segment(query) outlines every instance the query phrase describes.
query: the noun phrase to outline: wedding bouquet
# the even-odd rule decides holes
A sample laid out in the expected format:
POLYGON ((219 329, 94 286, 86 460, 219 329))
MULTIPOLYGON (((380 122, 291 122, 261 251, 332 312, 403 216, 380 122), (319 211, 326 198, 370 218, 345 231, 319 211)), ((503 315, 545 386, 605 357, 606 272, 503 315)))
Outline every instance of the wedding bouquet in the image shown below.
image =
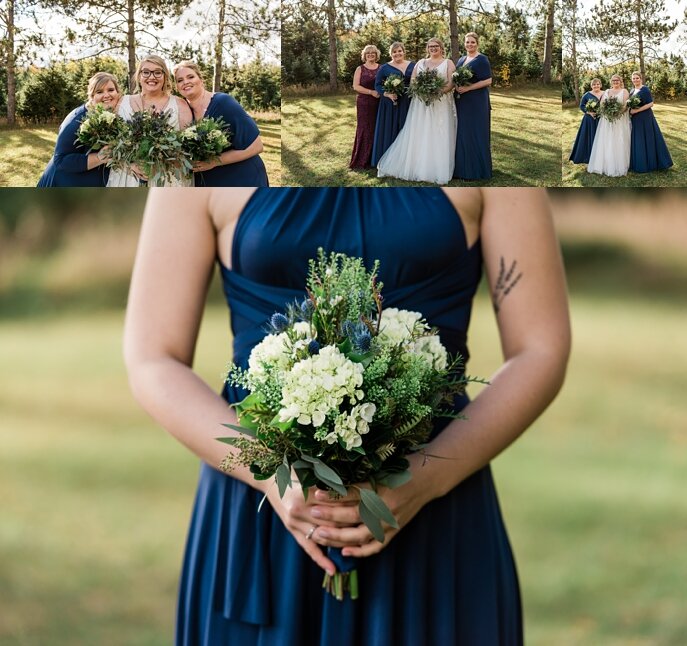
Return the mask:
POLYGON ((627 100, 626 105, 628 109, 635 109, 641 106, 642 102, 641 98, 637 95, 633 95, 627 100))
POLYGON ((75 143, 83 145, 90 151, 97 151, 106 146, 110 145, 121 137, 126 128, 126 122, 117 114, 109 110, 105 109, 103 105, 99 104, 88 110, 86 117, 81 122, 75 143))
POLYGON ((613 122, 619 119, 622 115, 624 107, 620 100, 614 97, 608 97, 606 100, 601 102, 600 107, 600 115, 608 121, 613 122))
POLYGON ((419 71, 415 78, 412 80, 408 91, 411 97, 419 99, 429 106, 442 96, 445 83, 443 79, 439 77, 436 69, 419 71))
POLYGON ((158 186, 191 172, 192 166, 184 153, 178 131, 171 125, 168 112, 138 111, 133 114, 121 139, 114 143, 110 150, 110 166, 127 169, 133 164, 138 165, 147 176, 149 186, 158 186))
MULTIPOLYGON (((383 86, 384 92, 390 94, 394 94, 400 96, 404 93, 405 89, 404 80, 402 76, 398 74, 390 74, 384 81, 383 86)), ((394 100, 393 103, 395 105, 398 103, 394 100)))
POLYGON ((221 153, 229 147, 230 143, 229 127, 222 119, 204 118, 195 124, 188 127, 179 133, 183 153, 193 162, 206 162, 217 159, 221 153))
MULTIPOLYGON (((395 518, 376 491, 376 486, 396 487, 410 480, 408 453, 421 450, 431 431, 435 417, 461 417, 452 410, 453 397, 464 392, 467 382, 480 380, 464 376, 461 356, 450 357, 436 333, 417 312, 382 307, 381 284, 377 280, 378 262, 369 273, 361 260, 336 253, 326 256, 320 248, 317 259, 310 261, 305 299, 270 317, 271 332, 251 351, 247 369, 231 366, 226 381, 251 391, 247 397, 234 405, 240 425, 224 424, 242 435, 218 439, 239 449, 225 458, 220 467, 228 471, 238 464, 248 466, 257 480, 275 477, 280 496, 291 486, 293 470, 307 499, 308 489, 314 486, 343 496, 353 487, 360 495, 359 512, 362 520, 377 540, 384 541, 383 522, 398 528, 395 518)), ((347 591, 353 599, 359 596, 354 558, 342 556, 340 548, 328 550, 337 565, 337 574, 325 577, 323 586, 340 600, 347 591)))
MULTIPOLYGON (((452 79, 455 86, 457 87, 470 85, 471 80, 473 77, 473 72, 469 67, 465 66, 458 66, 452 75, 452 79)), ((460 94, 456 92, 456 96, 460 97, 460 94)))
POLYGON ((593 116, 597 116, 599 111, 599 101, 595 99, 589 99, 585 104, 584 109, 586 113, 593 116))

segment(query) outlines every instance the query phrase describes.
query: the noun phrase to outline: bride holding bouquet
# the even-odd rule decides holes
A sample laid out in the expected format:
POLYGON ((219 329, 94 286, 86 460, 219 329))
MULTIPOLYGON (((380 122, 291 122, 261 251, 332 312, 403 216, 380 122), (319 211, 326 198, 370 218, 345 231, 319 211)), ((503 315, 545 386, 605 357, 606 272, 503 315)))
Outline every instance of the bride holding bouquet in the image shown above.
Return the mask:
POLYGON ((390 176, 412 181, 423 181, 447 185, 453 174, 455 159, 456 133, 456 112, 452 94, 453 84, 451 80, 455 64, 444 56, 444 45, 438 38, 431 38, 427 43, 427 58, 419 60, 413 71, 410 88, 411 102, 405 124, 397 137, 378 162, 378 177, 390 176))

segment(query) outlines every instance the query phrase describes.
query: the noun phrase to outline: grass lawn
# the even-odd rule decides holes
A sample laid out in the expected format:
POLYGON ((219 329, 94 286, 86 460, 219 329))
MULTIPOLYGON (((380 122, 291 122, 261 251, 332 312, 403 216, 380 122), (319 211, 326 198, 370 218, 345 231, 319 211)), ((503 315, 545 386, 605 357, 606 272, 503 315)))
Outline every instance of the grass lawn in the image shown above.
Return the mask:
POLYGON ((562 153, 563 185, 581 187, 664 187, 687 186, 687 135, 685 131, 685 124, 687 120, 687 100, 655 104, 653 110, 674 163, 673 167, 667 170, 648 173, 638 173, 630 172, 625 177, 610 177, 588 173, 585 165, 572 164, 568 159, 575 140, 582 116, 577 106, 567 106, 563 108, 562 121, 562 153))
MULTIPOLYGON (((349 94, 291 98, 283 98, 282 105, 284 120, 284 140, 282 158, 285 186, 402 186, 410 183, 388 177, 378 180, 375 170, 353 171, 348 168, 356 127, 355 94, 349 94)), ((488 183, 451 181, 450 186, 470 185, 503 186, 560 186, 561 172, 558 156, 560 136, 560 88, 537 86, 533 87, 492 90, 492 148, 494 176, 488 183), (537 113, 533 115, 532 106, 536 106, 537 113)))
MULTIPOLYGON (((0 126, 0 187, 28 187, 35 186, 53 154, 59 123, 46 126, 29 126, 13 128, 6 126, 0 126)), ((281 116, 277 113, 261 113, 256 119, 265 148, 261 155, 266 167, 271 186, 281 186, 281 116)))
MULTIPOLYGON (((165 645, 171 643, 177 578, 197 471, 197 461, 138 410, 128 392, 121 357, 121 312, 0 322, 0 406, 2 410, 0 471, 3 511, 0 521, 0 642, 9 645, 165 645)), ((519 568, 529 646, 600 644, 604 646, 647 645, 679 646, 687 642, 687 617, 684 612, 684 580, 687 562, 684 492, 687 488, 687 412, 683 405, 687 381, 683 306, 624 297, 601 298, 573 292, 575 347, 566 387, 556 403, 515 446, 494 461, 494 471, 519 568)), ((216 388, 229 351, 226 310, 212 305, 207 311, 196 361, 198 371, 216 388)), ((500 362, 492 311, 483 293, 477 297, 470 341, 472 374, 489 375, 500 362)))

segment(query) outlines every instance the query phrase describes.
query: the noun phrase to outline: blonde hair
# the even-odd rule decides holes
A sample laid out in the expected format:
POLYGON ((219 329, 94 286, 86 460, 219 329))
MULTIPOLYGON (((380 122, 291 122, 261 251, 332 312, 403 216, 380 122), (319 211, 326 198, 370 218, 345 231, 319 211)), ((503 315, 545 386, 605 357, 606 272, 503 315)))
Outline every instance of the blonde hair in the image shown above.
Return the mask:
POLYGON ((593 86, 594 83, 598 83, 601 85, 603 84, 599 78, 593 78, 590 82, 590 87, 593 86))
POLYGON ((613 74, 611 77, 611 80, 616 79, 618 79, 621 83, 622 85, 623 81, 623 80, 621 76, 617 74, 613 74))
POLYGON ((136 80, 136 88, 138 92, 142 92, 143 88, 140 82, 140 77, 141 69, 144 63, 149 62, 161 68, 163 72, 164 81, 162 90, 164 94, 171 94, 172 88, 171 76, 166 63, 160 56, 152 54, 141 59, 138 64, 135 72, 136 80))
POLYGON ((364 47, 361 53, 361 59, 364 64, 365 58, 367 53, 371 51, 375 52, 376 56, 376 60, 375 62, 379 61, 381 54, 380 50, 374 45, 369 44, 364 47))
POLYGON ((635 75, 639 76, 640 80, 644 81, 643 80, 643 77, 641 73, 638 71, 633 71, 631 75, 631 76, 635 76, 635 75))
POLYGON ((389 55, 391 55, 394 50, 398 48, 401 48, 405 55, 406 52, 405 47, 402 42, 397 42, 392 43, 389 49, 389 55))
POLYGON ((426 52, 428 57, 430 56, 429 47, 430 43, 434 43, 438 45, 439 45, 442 56, 445 54, 445 50, 443 42, 439 39, 435 37, 428 39, 426 46, 426 52))
POLYGON ((471 38, 475 39, 478 45, 479 43, 479 37, 477 33, 475 32, 469 32, 467 33, 466 33, 464 38, 472 37, 471 38))
POLYGON ((107 83, 111 82, 113 83, 118 94, 121 94, 121 92, 117 78, 113 74, 106 72, 98 72, 89 79, 87 91, 88 97, 88 105, 93 105, 93 100, 95 93, 101 90, 107 83))
POLYGON ((195 61, 191 60, 183 60, 174 66, 172 71, 175 83, 176 83, 176 75, 179 69, 184 68, 188 68, 192 70, 199 78, 203 83, 205 82, 204 78, 199 66, 195 61))

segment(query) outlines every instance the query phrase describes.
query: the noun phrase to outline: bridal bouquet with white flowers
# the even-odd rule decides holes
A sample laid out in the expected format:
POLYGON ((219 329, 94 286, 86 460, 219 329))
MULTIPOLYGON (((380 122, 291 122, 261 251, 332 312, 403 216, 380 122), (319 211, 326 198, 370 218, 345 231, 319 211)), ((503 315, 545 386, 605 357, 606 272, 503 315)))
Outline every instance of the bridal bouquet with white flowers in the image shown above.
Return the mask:
POLYGON ((104 108, 102 104, 99 104, 88 110, 86 117, 83 119, 78 130, 75 143, 83 145, 90 151, 99 151, 105 146, 110 145, 121 137, 126 129, 126 122, 120 116, 113 112, 104 108))
POLYGON ((230 139, 229 126, 221 118, 217 119, 207 117, 181 131, 179 136, 184 154, 193 162, 206 162, 217 160, 222 152, 230 147, 230 139))
POLYGON ((599 109, 599 101, 595 99, 590 99, 586 101, 584 108, 585 113, 589 114, 593 116, 597 116, 599 109))
MULTIPOLYGON (((394 74, 392 73, 384 79, 383 86, 384 92, 390 94, 394 94, 398 97, 402 95, 405 91, 404 78, 399 74, 394 74)), ((392 104, 397 105, 397 101, 394 100, 392 104)))
MULTIPOLYGON (((417 312, 382 307, 381 284, 377 279, 378 263, 368 272, 361 259, 334 252, 328 256, 320 248, 318 258, 310 261, 305 299, 270 317, 270 333, 251 352, 246 370, 233 365, 226 376, 229 384, 247 389, 251 394, 234 405, 240 425, 225 424, 241 435, 218 439, 240 450, 227 455, 220 467, 228 471, 238 464, 248 466, 257 480, 274 477, 281 497, 292 484, 293 471, 306 497, 313 486, 345 496, 351 487, 359 492, 359 515, 377 540, 384 542, 383 522, 398 528, 395 518, 375 489, 380 485, 393 488, 410 480, 408 453, 423 450, 437 417, 461 417, 453 409, 454 396, 464 393, 467 382, 481 380, 465 377, 461 356, 450 357, 435 330, 417 312)), ((359 595, 354 559, 341 557, 341 549, 329 548, 338 568, 336 575, 325 575, 324 587, 341 600, 347 591, 353 599, 359 595)))
POLYGON ((627 100, 626 105, 628 109, 634 109, 639 108, 642 104, 642 99, 637 95, 633 95, 627 100))
POLYGON ((619 119, 622 115, 624 106, 618 98, 614 97, 609 97, 601 102, 599 110, 602 117, 611 123, 619 119))
POLYGON ((414 79, 412 80, 408 91, 410 96, 421 100, 428 106, 438 99, 443 95, 443 89, 445 85, 445 81, 438 74, 436 68, 431 70, 419 71, 414 79))

